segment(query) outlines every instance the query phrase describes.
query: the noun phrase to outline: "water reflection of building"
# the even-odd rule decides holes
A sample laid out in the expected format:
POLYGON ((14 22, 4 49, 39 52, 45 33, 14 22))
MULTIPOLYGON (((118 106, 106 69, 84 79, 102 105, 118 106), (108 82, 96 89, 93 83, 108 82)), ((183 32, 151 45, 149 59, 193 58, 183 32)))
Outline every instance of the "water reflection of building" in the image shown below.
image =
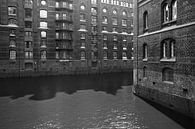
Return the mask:
POLYGON ((153 101, 161 104, 173 110, 178 111, 188 116, 194 117, 195 105, 194 106, 195 98, 195 90, 194 86, 195 80, 194 73, 195 75, 194 52, 194 39, 195 17, 195 13, 192 12, 195 8, 195 3, 190 0, 136 0, 135 9, 135 41, 134 46, 135 52, 134 71, 134 75, 135 93, 140 96, 153 101))
POLYGON ((74 70, 82 68, 86 70, 91 67, 103 69, 110 71, 110 68, 114 69, 118 67, 120 69, 126 69, 130 66, 131 62, 133 19, 132 21, 133 13, 133 5, 132 1, 126 0, 69 0, 65 1, 61 0, 1 0, 0 7, 0 30, 1 38, 0 42, 1 46, 0 56, 1 60, 1 72, 13 72, 18 71, 22 72, 27 71, 56 71, 60 72, 65 70, 74 70))

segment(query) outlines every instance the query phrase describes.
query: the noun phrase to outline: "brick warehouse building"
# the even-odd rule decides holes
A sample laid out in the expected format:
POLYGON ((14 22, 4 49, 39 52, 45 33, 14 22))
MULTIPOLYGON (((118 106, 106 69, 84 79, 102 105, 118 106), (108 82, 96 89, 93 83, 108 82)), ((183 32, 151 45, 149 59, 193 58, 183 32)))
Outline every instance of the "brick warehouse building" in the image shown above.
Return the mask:
POLYGON ((0 0, 0 33, 1 37, 0 44, 0 72, 2 77, 9 76, 23 76, 32 75, 32 71, 36 74, 57 73, 58 74, 81 72, 87 73, 94 72, 107 72, 128 70, 132 67, 131 62, 133 27, 133 2, 129 0, 63 0, 0 0))
POLYGON ((134 33, 135 35, 133 48, 134 46, 134 76, 135 94, 139 96, 167 107, 190 117, 195 118, 195 50, 195 5, 195 0, 135 0, 135 19, 134 23, 135 29, 134 33))

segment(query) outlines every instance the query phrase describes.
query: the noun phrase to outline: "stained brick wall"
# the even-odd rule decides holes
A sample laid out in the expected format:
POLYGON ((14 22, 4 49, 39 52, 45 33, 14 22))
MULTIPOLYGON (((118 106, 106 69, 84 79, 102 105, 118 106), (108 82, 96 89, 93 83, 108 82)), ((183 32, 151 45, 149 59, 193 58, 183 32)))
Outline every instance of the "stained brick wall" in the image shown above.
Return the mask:
MULTIPOLYGON (((135 24, 134 51, 135 49, 134 56, 135 58, 134 63, 134 67, 135 75, 134 75, 137 80, 135 84, 153 89, 166 94, 170 97, 175 95, 181 97, 195 101, 195 86, 194 88, 195 80, 195 60, 194 62, 195 54, 195 13, 193 13, 195 9, 195 0, 178 0, 177 13, 177 19, 176 24, 168 27, 162 27, 162 19, 161 4, 164 0, 152 0, 145 4, 140 3, 142 6, 136 8, 136 3, 135 6, 135 15, 137 16, 135 19, 135 24), (160 46, 162 41, 167 38, 171 38, 175 40, 175 53, 176 61, 171 62, 169 61, 165 62, 161 61, 160 53, 162 48, 160 46), (162 76, 162 70, 167 67, 174 69, 174 81, 170 84, 163 81, 162 76), (143 33, 143 12, 148 11, 149 20, 148 25, 148 33, 143 33), (147 42, 148 48, 148 60, 143 62, 143 44, 147 42), (143 77, 143 68, 146 67, 147 69, 146 71, 147 77, 143 77), (138 58, 136 57, 138 53, 138 58), (137 74, 138 72, 138 78, 136 74, 137 74)), ((144 92, 143 95, 140 91, 140 96, 144 97, 144 92)), ((177 103, 176 100, 170 100, 174 103, 177 103)), ((164 98, 159 98, 158 98, 160 102, 164 98)))

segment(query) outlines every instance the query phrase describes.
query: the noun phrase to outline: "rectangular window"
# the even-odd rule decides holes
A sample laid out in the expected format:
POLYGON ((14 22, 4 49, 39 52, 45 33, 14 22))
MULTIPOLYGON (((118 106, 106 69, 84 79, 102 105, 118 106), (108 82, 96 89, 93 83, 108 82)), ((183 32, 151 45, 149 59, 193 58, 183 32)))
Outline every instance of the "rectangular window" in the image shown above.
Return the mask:
POLYGON ((9 20, 9 25, 17 25, 17 20, 12 18, 10 19, 9 20))
POLYGON ((8 7, 8 15, 16 16, 17 14, 17 8, 15 7, 8 7))
POLYGON ((47 34, 46 31, 41 31, 41 38, 46 38, 47 34))
POLYGON ((113 59, 117 59, 117 52, 113 52, 113 59))
POLYGON ((59 2, 56 2, 55 6, 56 4, 56 8, 59 8, 59 2))
POLYGON ((33 57, 33 53, 28 51, 29 52, 25 52, 25 58, 28 59, 32 59, 33 57))
POLYGON ((56 51, 56 59, 59 59, 59 53, 60 52, 56 51))
POLYGON ((32 22, 30 21, 25 21, 25 28, 32 28, 32 22))
POLYGON ((112 24, 115 25, 117 25, 117 19, 115 18, 112 19, 112 24))
POLYGON ((40 28, 47 28, 48 25, 47 22, 40 22, 40 28))
POLYGON ((117 36, 115 34, 113 37, 114 42, 115 41, 117 41, 117 36))
POLYGON ((85 22, 86 21, 85 16, 85 14, 80 14, 80 21, 85 22))
POLYGON ((86 39, 86 34, 85 33, 81 33, 81 39, 86 39))
POLYGON ((81 48, 85 48, 85 42, 81 42, 81 48))
POLYGON ((28 31, 25 32, 25 37, 32 37, 32 32, 28 31))
POLYGON ((25 44, 25 48, 32 48, 32 42, 28 41, 26 41, 25 44))
POLYGON ((15 50, 11 50, 10 53, 10 58, 11 60, 15 60, 16 58, 16 51, 15 50))
POLYGON ((93 24, 97 24, 97 17, 96 16, 92 16, 91 19, 92 19, 91 22, 93 24))
POLYGON ((107 17, 104 16, 103 19, 102 23, 104 24, 108 24, 108 20, 107 17))
POLYGON ((41 51, 41 59, 46 59, 46 51, 41 51))
POLYGON ((59 14, 57 12, 56 16, 56 20, 59 20, 59 14))
POLYGON ((107 27, 105 26, 103 26, 102 29, 102 31, 107 31, 107 27))
POLYGON ((108 40, 108 39, 107 35, 103 35, 103 40, 108 40))
POLYGON ((66 19, 67 19, 67 14, 65 13, 64 12, 62 16, 64 16, 61 18, 66 19))
POLYGON ((64 8, 68 7, 67 6, 67 2, 62 2, 63 9, 64 8))
POLYGON ((80 25, 80 29, 85 30, 86 30, 86 25, 80 25))
POLYGON ((69 9, 71 9, 72 11, 73 7, 73 4, 70 3, 69 5, 69 9))
POLYGON ((25 18, 32 18, 32 9, 25 9, 25 18))
POLYGON ((16 43, 15 40, 10 40, 10 46, 12 47, 16 47, 16 43))
POLYGON ((123 19, 122 20, 122 26, 127 26, 127 20, 123 19))
POLYGON ((41 45, 40 43, 41 47, 46 47, 46 40, 41 40, 41 45))
POLYGON ((91 4, 97 4, 97 0, 91 0, 91 4))
POLYGON ((47 11, 45 10, 40 10, 40 18, 47 18, 47 11))

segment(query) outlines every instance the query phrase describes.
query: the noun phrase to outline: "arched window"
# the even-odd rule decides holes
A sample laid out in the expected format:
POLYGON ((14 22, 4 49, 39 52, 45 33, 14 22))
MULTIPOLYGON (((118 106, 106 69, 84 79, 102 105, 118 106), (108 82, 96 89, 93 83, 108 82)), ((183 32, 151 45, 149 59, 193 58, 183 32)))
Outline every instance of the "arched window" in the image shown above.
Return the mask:
POLYGON ((143 59, 147 59, 148 57, 148 49, 147 44, 144 43, 143 46, 143 59))
POLYGON ((171 39, 166 39, 162 41, 161 44, 161 59, 174 59, 175 57, 175 40, 171 39))
POLYGON ((116 15, 117 14, 117 10, 115 10, 117 9, 113 10, 113 14, 116 15))
POLYGON ((162 71, 162 81, 173 82, 174 80, 174 75, 173 77, 174 71, 174 70, 170 68, 164 68, 162 71))
POLYGON ((104 12, 102 13, 107 13, 107 9, 105 8, 104 7, 102 11, 104 12))
POLYGON ((148 30, 148 12, 146 10, 143 15, 143 20, 144 32, 148 30))
POLYGON ((41 0, 41 5, 46 5, 47 4, 46 0, 41 0))
POLYGON ((177 0, 174 0, 171 5, 171 15, 172 19, 170 20, 176 20, 177 18, 177 0))
POLYGON ((145 65, 143 68, 143 78, 147 77, 147 67, 145 65))
POLYGON ((122 14, 123 16, 127 16, 127 12, 125 11, 123 11, 122 14))
POLYGON ((167 3, 166 3, 164 4, 163 5, 163 22, 165 23, 169 21, 169 7, 167 3))
POLYGON ((85 5, 81 5, 80 8, 81 10, 85 10, 85 5))

